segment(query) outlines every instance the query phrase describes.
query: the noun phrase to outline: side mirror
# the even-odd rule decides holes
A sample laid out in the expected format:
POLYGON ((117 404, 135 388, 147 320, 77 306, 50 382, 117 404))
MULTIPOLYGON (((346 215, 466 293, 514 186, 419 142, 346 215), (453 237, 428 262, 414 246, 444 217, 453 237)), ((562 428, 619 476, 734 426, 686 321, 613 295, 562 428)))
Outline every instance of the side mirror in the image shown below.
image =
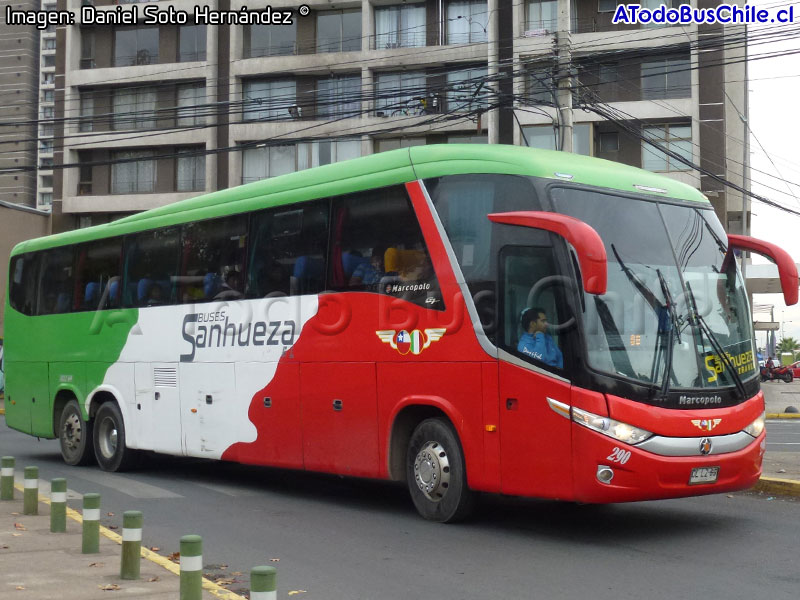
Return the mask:
POLYGON ((564 238, 575 248, 582 273, 584 290, 590 294, 601 295, 606 293, 607 287, 607 257, 604 244, 598 233, 588 224, 578 219, 563 214, 540 211, 515 211, 503 213, 494 213, 487 215, 492 222, 546 230, 555 233, 564 238))
POLYGON ((786 251, 774 244, 747 236, 728 234, 728 241, 729 247, 726 262, 732 257, 732 248, 746 249, 769 258, 777 265, 782 289, 786 305, 795 305, 798 301, 798 273, 796 264, 786 251))

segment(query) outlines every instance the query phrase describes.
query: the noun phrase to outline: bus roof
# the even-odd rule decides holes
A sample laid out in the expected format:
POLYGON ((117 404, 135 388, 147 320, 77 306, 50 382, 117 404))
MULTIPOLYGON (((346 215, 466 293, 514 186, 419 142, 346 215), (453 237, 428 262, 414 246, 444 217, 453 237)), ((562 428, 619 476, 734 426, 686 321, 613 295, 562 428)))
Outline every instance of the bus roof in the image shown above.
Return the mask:
POLYGON ((312 199, 339 195, 421 179, 467 173, 509 174, 541 177, 620 191, 708 204, 708 199, 696 189, 668 177, 618 163, 580 155, 508 145, 455 144, 418 146, 380 153, 255 182, 198 196, 126 217, 110 223, 21 242, 12 250, 11 255, 63 245, 105 238, 189 221, 223 216, 312 199))

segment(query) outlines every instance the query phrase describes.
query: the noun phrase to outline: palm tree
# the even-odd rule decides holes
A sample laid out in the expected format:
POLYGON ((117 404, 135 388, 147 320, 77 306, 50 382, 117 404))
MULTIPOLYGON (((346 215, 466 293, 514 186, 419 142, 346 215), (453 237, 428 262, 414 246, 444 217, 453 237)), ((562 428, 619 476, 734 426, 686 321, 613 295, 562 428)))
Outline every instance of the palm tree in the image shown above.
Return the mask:
POLYGON ((789 352, 793 354, 800 348, 800 344, 797 340, 792 337, 784 337, 778 345, 778 353, 789 352))

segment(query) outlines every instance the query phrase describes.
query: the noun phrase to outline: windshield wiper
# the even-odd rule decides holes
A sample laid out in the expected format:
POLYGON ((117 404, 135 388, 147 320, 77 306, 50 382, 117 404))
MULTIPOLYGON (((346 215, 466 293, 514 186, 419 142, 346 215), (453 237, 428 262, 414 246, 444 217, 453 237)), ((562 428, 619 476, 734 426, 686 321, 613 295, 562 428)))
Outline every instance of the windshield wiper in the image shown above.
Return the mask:
POLYGON ((686 283, 690 309, 689 320, 691 324, 696 324, 701 331, 706 336, 720 360, 727 368, 737 388, 743 399, 746 395, 746 390, 737 370, 727 355, 716 337, 703 317, 699 313, 697 309, 695 297, 691 288, 691 284, 687 281, 686 283))
POLYGON ((656 375, 661 353, 665 351, 665 367, 660 392, 663 397, 669 392, 669 379, 672 374, 672 355, 676 333, 680 343, 680 321, 675 310, 674 303, 666 281, 660 269, 656 269, 659 281, 666 303, 662 303, 651 290, 622 260, 614 244, 610 244, 612 251, 623 272, 636 289, 655 313, 657 318, 657 333, 658 337, 651 367, 650 381, 655 385, 656 375), (668 323, 664 323, 666 315, 669 319, 668 323), (665 341, 663 335, 668 335, 665 341))

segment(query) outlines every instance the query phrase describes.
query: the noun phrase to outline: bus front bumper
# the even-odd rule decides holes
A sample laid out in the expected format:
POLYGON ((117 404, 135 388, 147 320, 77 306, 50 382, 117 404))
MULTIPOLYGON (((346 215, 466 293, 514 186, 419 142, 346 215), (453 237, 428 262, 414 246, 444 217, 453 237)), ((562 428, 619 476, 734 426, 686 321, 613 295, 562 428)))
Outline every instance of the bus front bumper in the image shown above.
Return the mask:
POLYGON ((664 456, 622 443, 580 425, 573 428, 573 457, 575 501, 589 503, 608 503, 695 496, 748 489, 756 483, 761 474, 761 467, 766 445, 766 433, 762 432, 760 436, 744 447, 736 451, 717 454, 700 455, 700 448, 704 438, 697 437, 697 456, 664 456))

